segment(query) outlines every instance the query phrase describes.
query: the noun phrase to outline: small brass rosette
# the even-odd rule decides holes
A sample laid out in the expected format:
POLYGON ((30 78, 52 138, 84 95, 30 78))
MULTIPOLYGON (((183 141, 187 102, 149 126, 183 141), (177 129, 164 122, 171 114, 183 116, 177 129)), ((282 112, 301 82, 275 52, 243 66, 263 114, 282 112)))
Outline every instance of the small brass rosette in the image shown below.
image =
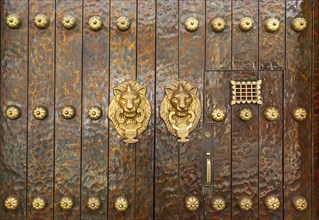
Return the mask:
POLYGON ((73 200, 69 197, 62 197, 60 201, 60 208, 64 210, 70 210, 74 205, 74 204, 73 200))
POLYGON ((306 109, 301 107, 298 107, 294 109, 292 113, 292 115, 293 119, 300 122, 305 120, 307 117, 307 111, 306 109))
POLYGON ((253 205, 253 203, 251 199, 247 197, 242 198, 239 202, 239 205, 242 210, 247 211, 251 210, 253 205))
POLYGON ((41 120, 45 119, 48 115, 48 109, 46 107, 42 106, 37 106, 37 107, 33 109, 32 113, 34 118, 40 120, 41 120))
POLYGON ((32 202, 32 208, 39 211, 39 210, 43 210, 45 207, 46 203, 44 199, 40 197, 37 197, 33 199, 32 202))
POLYGON ((118 18, 116 22, 116 25, 118 29, 122 31, 126 31, 130 28, 131 24, 130 19, 124 16, 122 16, 118 18))
POLYGON ((212 20, 211 23, 211 27, 214 32, 218 33, 224 31, 224 30, 226 27, 226 21, 222 18, 216 18, 212 20))
POLYGON ((199 25, 199 21, 194 17, 191 17, 187 18, 184 24, 185 28, 188 32, 194 32, 198 29, 199 25))
POLYGON ((194 196, 190 196, 186 198, 185 202, 185 206, 187 210, 191 212, 195 212, 200 207, 200 203, 198 198, 194 196))
POLYGON ((62 117, 65 119, 73 119, 75 117, 76 113, 76 109, 72 106, 66 106, 62 108, 61 113, 62 117))
POLYGON ((74 29, 76 26, 77 22, 75 18, 73 16, 69 15, 65 15, 62 19, 62 24, 65 29, 70 30, 74 29))
POLYGON ((213 208, 217 211, 222 211, 226 208, 226 204, 225 200, 221 197, 217 197, 212 200, 213 208))
POLYGON ((19 201, 17 197, 13 196, 8 196, 4 201, 4 207, 8 210, 15 210, 17 209, 19 205, 19 201))
POLYGON ((214 121, 219 122, 224 120, 226 116, 225 111, 220 108, 214 108, 212 111, 211 116, 214 121))
POLYGON ((304 31, 307 27, 307 21, 306 19, 301 17, 296 17, 298 18, 294 18, 291 25, 292 30, 294 30, 296 32, 300 32, 304 31))
POLYGON ((240 119, 245 122, 251 120, 253 116, 253 113, 251 109, 247 108, 243 108, 240 112, 239 115, 240 119))
POLYGON ((8 27, 12 29, 16 29, 20 28, 22 24, 22 20, 21 19, 18 15, 15 14, 11 14, 7 16, 6 19, 6 23, 8 27))
POLYGON ((89 20, 88 24, 89 24, 90 29, 93 31, 98 31, 102 29, 104 25, 103 24, 102 20, 100 16, 92 16, 89 20))
POLYGON ((122 212, 126 211, 128 207, 128 200, 124 197, 119 197, 115 200, 114 207, 117 211, 122 212))
POLYGON ((266 197, 265 202, 266 207, 270 210, 273 211, 277 211, 275 210, 279 209, 281 204, 279 199, 278 197, 274 195, 269 195, 271 196, 266 197))
POLYGON ((246 32, 250 31, 253 28, 254 24, 253 20, 252 19, 248 17, 246 17, 242 18, 239 22, 239 25, 238 26, 241 31, 246 32))
POLYGON ((87 206, 89 210, 94 211, 99 209, 101 205, 101 200, 97 197, 92 197, 88 198, 87 202, 87 206))
POLYGON ((263 114, 266 119, 267 120, 271 122, 276 121, 278 120, 280 116, 279 111, 277 108, 273 107, 268 107, 264 110, 263 114))
POLYGON ((308 203, 305 197, 301 196, 298 196, 294 198, 293 201, 293 205, 295 209, 299 211, 303 211, 306 210, 307 206, 308 208, 308 203))
POLYGON ((92 106, 94 107, 89 108, 88 113, 88 117, 93 120, 97 120, 101 118, 103 114, 103 112, 101 108, 97 106, 92 106))
POLYGON ((21 114, 21 110, 20 107, 19 107, 15 105, 11 105, 7 107, 5 111, 5 114, 7 118, 11 120, 15 120, 19 118, 20 118, 21 114))
POLYGON ((39 14, 35 16, 33 20, 35 26, 40 29, 46 29, 49 25, 50 21, 48 17, 45 15, 43 14, 39 14))

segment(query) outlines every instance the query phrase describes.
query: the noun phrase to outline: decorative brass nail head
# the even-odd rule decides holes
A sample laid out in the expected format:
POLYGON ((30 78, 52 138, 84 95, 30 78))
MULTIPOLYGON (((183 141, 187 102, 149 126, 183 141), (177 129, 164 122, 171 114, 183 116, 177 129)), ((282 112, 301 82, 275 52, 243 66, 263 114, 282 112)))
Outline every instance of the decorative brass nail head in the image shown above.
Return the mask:
POLYGON ((220 108, 214 108, 212 111, 211 116, 214 121, 219 122, 224 120, 226 116, 225 111, 220 108))
POLYGON ((226 27, 226 21, 222 18, 216 18, 212 20, 211 23, 211 27, 213 31, 218 33, 223 31, 226 27))
POLYGON ((37 197, 33 199, 32 202, 32 208, 39 211, 39 210, 43 210, 44 209, 46 204, 44 199, 39 197, 37 197))
POLYGON ((280 116, 279 111, 277 108, 273 107, 268 107, 264 110, 263 114, 265 118, 269 121, 274 122, 272 121, 276 121, 278 120, 280 116))
POLYGON ((93 120, 97 120, 101 118, 103 114, 103 112, 101 108, 97 106, 92 106, 94 107, 89 108, 88 113, 88 117, 93 120))
POLYGON ((264 27, 267 32, 272 33, 276 32, 280 27, 280 21, 276 18, 270 18, 266 20, 264 24, 264 27))
POLYGON ((88 198, 87 202, 87 206, 89 210, 94 211, 99 209, 101 205, 101 200, 97 197, 92 197, 88 198))
POLYGON ((42 14, 39 14, 35 16, 33 20, 34 22, 34 24, 37 28, 42 29, 46 29, 49 25, 50 21, 48 17, 46 15, 42 14))
POLYGON ((191 212, 195 212, 200 207, 200 203, 198 198, 194 196, 190 196, 186 198, 185 203, 186 209, 191 212))
POLYGON ((70 210, 73 206, 74 205, 73 200, 69 197, 65 197, 67 196, 63 197, 62 197, 60 201, 60 205, 61 209, 66 210, 70 210))
POLYGON ((212 200, 213 208, 217 211, 222 211, 226 208, 226 204, 225 200, 221 197, 217 197, 212 200))
POLYGON ((62 19, 62 24, 65 29, 70 30, 74 29, 76 26, 77 22, 75 18, 73 16, 69 15, 65 15, 62 19))
POLYGON ((296 17, 298 18, 294 18, 292 22, 291 27, 294 31, 299 32, 300 32, 304 31, 307 27, 307 21, 306 19, 301 17, 296 17))
POLYGON ((92 31, 98 31, 102 29, 104 25, 100 16, 92 16, 89 20, 89 27, 90 27, 92 31))
POLYGON ((298 196, 293 199, 293 204, 296 210, 301 211, 307 210, 305 209, 308 207, 308 203, 305 197, 302 196, 298 196))
POLYGON ((120 196, 122 197, 118 197, 115 201, 114 206, 117 211, 122 212, 126 211, 128 207, 128 200, 124 197, 120 196))
POLYGON ((295 119, 295 120, 300 122, 305 120, 307 117, 307 111, 306 109, 301 107, 298 107, 294 109, 292 113, 293 119, 295 119))
POLYGON ((240 112, 239 116, 241 120, 246 122, 247 121, 251 120, 252 116, 253 118, 253 113, 251 109, 247 108, 243 108, 240 112))
POLYGON ((6 23, 8 27, 12 29, 16 29, 20 28, 22 24, 22 20, 21 19, 18 15, 15 14, 11 14, 7 16, 6 19, 6 23))
POLYGON ((199 21, 194 17, 190 17, 188 18, 187 18, 184 24, 185 25, 185 29, 189 32, 193 32, 197 30, 199 26, 199 21))
POLYGON ((4 207, 8 210, 15 210, 17 209, 19 205, 19 201, 17 197, 13 196, 8 196, 4 201, 4 207))
POLYGON ((76 113, 76 109, 72 106, 66 106, 62 108, 61 113, 63 118, 66 119, 73 119, 75 117, 76 113))
POLYGON ((46 107, 42 106, 37 106, 39 107, 34 108, 32 112, 34 118, 40 120, 41 120, 45 119, 48 115, 48 109, 46 107))
POLYGON ((252 19, 248 17, 245 17, 241 19, 239 23, 239 27, 241 31, 246 32, 250 31, 253 28, 254 24, 253 20, 252 19))
POLYGON ((126 31, 130 28, 131 24, 130 19, 124 16, 122 16, 118 18, 116 22, 116 25, 118 29, 122 31, 126 31))
POLYGON ((253 203, 251 199, 246 197, 242 198, 239 202, 239 205, 242 210, 247 211, 251 210, 253 205, 253 203))
POLYGON ((265 202, 266 207, 270 210, 273 211, 277 211, 275 210, 279 209, 280 205, 281 205, 280 201, 278 197, 274 195, 269 195, 271 196, 266 197, 265 202))
POLYGON ((20 107, 19 107, 15 105, 11 105, 7 107, 5 111, 5 114, 7 118, 11 120, 15 120, 19 118, 20 118, 21 114, 21 110, 20 107))

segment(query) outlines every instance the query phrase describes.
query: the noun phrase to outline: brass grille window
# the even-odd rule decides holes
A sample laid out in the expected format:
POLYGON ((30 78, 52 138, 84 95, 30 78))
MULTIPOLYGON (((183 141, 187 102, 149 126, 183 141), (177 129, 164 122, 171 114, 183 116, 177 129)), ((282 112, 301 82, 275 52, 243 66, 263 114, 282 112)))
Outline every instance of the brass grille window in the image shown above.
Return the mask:
POLYGON ((231 81, 232 89, 232 96, 231 105, 238 104, 242 104, 246 103, 251 104, 249 103, 258 104, 262 104, 261 95, 261 90, 260 92, 262 81, 263 80, 259 80, 257 81, 231 81))

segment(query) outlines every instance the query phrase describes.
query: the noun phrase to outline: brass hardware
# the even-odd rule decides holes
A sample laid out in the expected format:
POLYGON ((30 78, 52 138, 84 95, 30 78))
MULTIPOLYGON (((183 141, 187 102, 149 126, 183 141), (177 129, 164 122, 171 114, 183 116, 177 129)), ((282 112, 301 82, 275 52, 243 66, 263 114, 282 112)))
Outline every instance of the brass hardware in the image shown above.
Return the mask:
POLYGON ((40 120, 42 120, 46 118, 48 114, 48 109, 46 107, 42 106, 37 106, 39 107, 34 108, 32 112, 34 118, 40 120))
POLYGON ((4 201, 4 207, 8 210, 15 210, 17 209, 19 205, 19 201, 17 197, 13 196, 8 196, 4 201))
POLYGON ((89 28, 90 26, 91 30, 96 31, 98 31, 102 29, 104 25, 103 24, 102 20, 100 16, 92 16, 89 20, 88 25, 89 23, 89 28))
POLYGON ((222 18, 216 18, 212 20, 211 23, 211 27, 213 31, 218 33, 223 31, 226 27, 226 21, 222 18))
POLYGON ((210 131, 205 131, 204 135, 206 138, 210 138, 212 134, 211 133, 210 131))
POLYGON ((200 204, 199 199, 197 197, 193 196, 190 196, 186 198, 185 203, 186 209, 191 212, 194 212, 199 208, 200 204))
POLYGON ((273 107, 268 107, 264 110, 263 114, 265 118, 269 121, 274 122, 272 121, 277 121, 279 119, 280 113, 279 115, 279 110, 277 108, 273 107))
POLYGON ((141 134, 147 127, 150 119, 151 113, 151 107, 150 103, 146 97, 146 88, 142 86, 136 81, 127 81, 114 88, 114 96, 110 103, 108 116, 111 119, 116 130, 121 136, 125 138, 124 142, 129 143, 134 143, 138 142, 137 136, 141 134))
POLYGON ((62 199, 60 201, 60 205, 61 209, 65 210, 69 210, 73 207, 74 203, 72 199, 69 197, 62 197, 62 199))
POLYGON ((128 200, 124 197, 118 197, 115 201, 114 206, 117 211, 122 212, 126 211, 128 207, 128 200))
POLYGON ((43 210, 46 204, 44 199, 40 197, 37 197, 33 199, 32 202, 32 208, 39 211, 39 210, 43 210))
POLYGON ((242 121, 248 121, 253 117, 253 113, 251 109, 247 108, 243 108, 240 112, 239 116, 242 121))
POLYGON ((101 202, 99 198, 95 197, 90 197, 89 199, 88 197, 87 204, 88 209, 90 209, 92 211, 98 210, 100 208, 101 204, 101 202))
POLYGON ((208 151, 206 154, 207 158, 206 159, 206 184, 209 185, 211 184, 211 177, 212 167, 210 155, 211 157, 211 155, 208 151))
POLYGON ((126 17, 122 16, 118 18, 116 22, 116 25, 118 29, 122 31, 126 31, 130 28, 131 24, 130 19, 126 17))
POLYGON ((264 27, 267 32, 272 33, 276 32, 280 27, 280 21, 276 18, 270 18, 266 20, 264 24, 264 27))
POLYGON ((200 101, 197 94, 197 87, 192 85, 186 80, 179 80, 169 85, 165 90, 166 94, 161 104, 160 109, 160 116, 164 121, 169 132, 173 135, 179 137, 178 142, 189 142, 188 136, 197 126, 199 122, 201 115, 201 106, 200 101))
POLYGON ((17 15, 13 14, 11 14, 7 16, 6 19, 6 23, 9 28, 13 29, 17 29, 21 26, 22 22, 21 18, 17 15))
POLYGON ((50 21, 48 17, 46 15, 42 14, 39 14, 35 16, 33 20, 34 22, 34 24, 37 28, 42 29, 46 29, 49 25, 50 21))
POLYGON ((88 117, 93 120, 97 120, 101 118, 103 114, 103 112, 101 108, 97 106, 95 106, 91 107, 88 111, 88 117))
POLYGON ((263 80, 253 81, 233 81, 232 79, 231 83, 232 87, 232 96, 231 105, 238 104, 244 104, 246 103, 251 104, 249 103, 258 104, 262 104, 261 95, 261 90, 260 92, 262 81, 263 80))
POLYGON ((298 196, 293 199, 293 204, 296 210, 300 211, 304 211, 308 206, 308 203, 305 197, 301 196, 298 196))
POLYGON ((212 200, 213 208, 217 211, 222 211, 226 208, 226 204, 225 200, 221 197, 217 197, 212 200))
POLYGON ((61 113, 63 118, 66 119, 70 119, 74 118, 74 117, 76 114, 76 109, 72 106, 66 106, 62 108, 61 113))
POLYGON ((12 106, 8 106, 5 111, 5 114, 7 118, 11 120, 15 120, 19 118, 21 115, 21 110, 18 106, 14 105, 10 105, 12 106))
POLYGON ((306 19, 301 17, 296 17, 298 18, 294 18, 292 22, 291 27, 294 31, 299 32, 301 32, 307 28, 307 21, 306 19))
POLYGON ((307 111, 306 109, 301 107, 298 107, 294 109, 292 113, 293 118, 297 121, 301 121, 300 122, 305 120, 307 117, 307 111))
POLYGON ((246 32, 250 31, 253 28, 254 24, 253 20, 252 19, 248 17, 245 17, 241 19, 239 23, 239 27, 241 31, 246 32))
POLYGON ((273 211, 277 210, 277 208, 278 210, 281 204, 280 201, 278 197, 274 195, 269 195, 271 196, 266 197, 265 202, 266 207, 270 210, 273 211))
POLYGON ((211 114, 211 116, 214 121, 219 122, 225 119, 226 114, 224 113, 226 112, 219 108, 214 108, 211 114))
POLYGON ((190 32, 193 32, 197 30, 199 25, 199 21, 194 17, 190 17, 188 18, 187 18, 184 24, 185 25, 185 29, 190 32))
POLYGON ((77 22, 75 18, 73 16, 69 15, 65 15, 62 19, 62 24, 65 29, 70 30, 74 29, 76 26, 77 22))
POLYGON ((253 203, 251 199, 246 197, 242 198, 239 202, 239 205, 242 210, 247 211, 251 210, 253 205, 253 203))

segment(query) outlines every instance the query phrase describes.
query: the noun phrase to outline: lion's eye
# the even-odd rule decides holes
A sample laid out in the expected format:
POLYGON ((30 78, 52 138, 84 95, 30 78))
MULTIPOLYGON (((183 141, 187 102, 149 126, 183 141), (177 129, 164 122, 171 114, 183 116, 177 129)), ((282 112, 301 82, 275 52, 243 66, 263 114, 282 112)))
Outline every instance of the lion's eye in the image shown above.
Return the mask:
POLYGON ((173 98, 173 102, 178 102, 178 98, 173 98))
POLYGON ((125 103, 126 101, 123 97, 121 100, 122 103, 125 103))

